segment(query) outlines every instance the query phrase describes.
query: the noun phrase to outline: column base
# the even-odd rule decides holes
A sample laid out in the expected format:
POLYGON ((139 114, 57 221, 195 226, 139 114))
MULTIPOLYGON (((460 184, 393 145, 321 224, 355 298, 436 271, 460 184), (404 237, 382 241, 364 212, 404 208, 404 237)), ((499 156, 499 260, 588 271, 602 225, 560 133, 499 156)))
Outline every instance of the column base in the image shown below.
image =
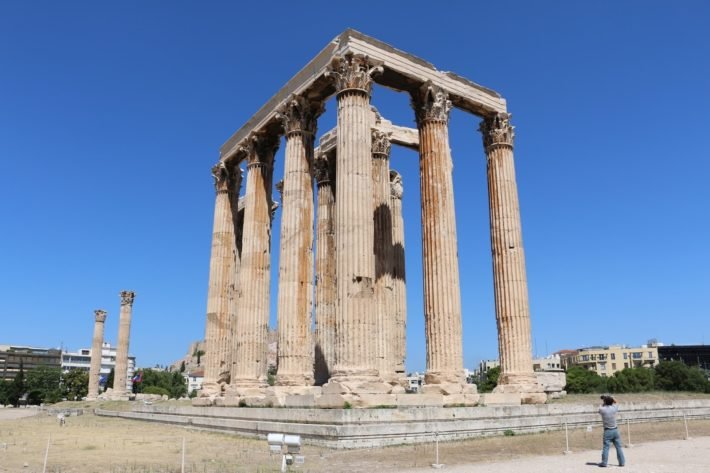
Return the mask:
POLYGON ((445 384, 465 384, 465 377, 463 371, 448 371, 444 372, 440 371, 426 371, 425 376, 424 382, 428 385, 445 384))
POLYGON ((376 370, 371 370, 375 373, 372 375, 347 375, 337 374, 321 387, 323 394, 390 394, 393 388, 392 384, 385 382, 376 374, 376 370))
POLYGON ((533 372, 528 372, 524 373, 501 373, 498 384, 492 393, 507 394, 520 394, 522 404, 544 404, 547 400, 547 395, 544 390, 544 387, 538 383, 537 378, 533 372))
POLYGON ((313 375, 303 374, 276 374, 276 381, 275 385, 280 386, 293 386, 295 387, 300 386, 304 387, 313 386, 315 381, 313 375))

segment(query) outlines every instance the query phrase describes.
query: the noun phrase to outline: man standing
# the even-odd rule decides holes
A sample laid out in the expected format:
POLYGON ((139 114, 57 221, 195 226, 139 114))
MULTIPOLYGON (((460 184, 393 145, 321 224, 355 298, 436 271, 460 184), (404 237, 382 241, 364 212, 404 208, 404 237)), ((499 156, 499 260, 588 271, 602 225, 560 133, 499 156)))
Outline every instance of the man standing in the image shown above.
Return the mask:
POLYGON ((599 467, 607 467, 608 456, 610 444, 613 442, 616 450, 618 462, 620 467, 625 466, 625 459, 622 448, 621 439, 616 420, 616 416, 618 411, 618 407, 615 400, 612 396, 602 395, 601 398, 603 402, 598 411, 601 415, 604 429, 603 440, 602 460, 599 467))

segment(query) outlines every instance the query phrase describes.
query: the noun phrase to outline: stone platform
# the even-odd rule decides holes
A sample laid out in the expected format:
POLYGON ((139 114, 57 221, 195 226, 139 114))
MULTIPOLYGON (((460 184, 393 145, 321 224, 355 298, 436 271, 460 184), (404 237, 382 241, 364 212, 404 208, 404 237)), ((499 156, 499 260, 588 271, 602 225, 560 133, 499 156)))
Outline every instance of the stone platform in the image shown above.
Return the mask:
MULTIPOLYGON (((198 407, 153 406, 138 405, 130 412, 96 409, 96 415, 175 424, 193 428, 263 438, 269 433, 285 433, 301 435, 305 443, 334 448, 366 448, 390 445, 433 442, 437 434, 440 441, 456 440, 483 436, 500 435, 509 430, 519 434, 564 429, 566 423, 570 429, 592 426, 596 429, 601 427, 597 406, 564 404, 474 407, 412 407, 361 409, 262 408, 198 407)), ((685 415, 689 419, 710 418, 710 400, 690 400, 632 404, 623 404, 619 422, 623 425, 628 419, 631 423, 681 420, 685 415)))

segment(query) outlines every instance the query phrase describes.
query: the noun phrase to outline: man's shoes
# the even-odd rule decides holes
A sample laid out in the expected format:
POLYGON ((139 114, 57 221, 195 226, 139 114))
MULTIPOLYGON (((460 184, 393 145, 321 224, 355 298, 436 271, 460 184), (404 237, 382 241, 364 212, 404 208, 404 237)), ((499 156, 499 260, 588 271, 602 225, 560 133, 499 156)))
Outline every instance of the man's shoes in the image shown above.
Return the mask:
POLYGON ((604 468, 608 467, 607 466, 607 464, 601 463, 599 463, 598 466, 604 468))

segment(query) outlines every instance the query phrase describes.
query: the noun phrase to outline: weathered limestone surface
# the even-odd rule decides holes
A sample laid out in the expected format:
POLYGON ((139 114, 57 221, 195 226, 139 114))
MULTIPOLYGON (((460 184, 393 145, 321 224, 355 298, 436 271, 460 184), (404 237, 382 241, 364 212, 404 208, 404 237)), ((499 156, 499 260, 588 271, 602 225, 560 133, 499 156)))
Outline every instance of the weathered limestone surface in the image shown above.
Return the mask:
POLYGON ((88 390, 87 399, 92 400, 96 399, 98 395, 102 353, 102 348, 104 337, 105 324, 107 313, 102 310, 94 310, 95 320, 92 342, 92 346, 90 366, 88 390))
POLYGON ((270 250, 272 206, 271 192, 272 186, 273 157, 278 145, 278 140, 273 137, 253 134, 247 142, 243 150, 247 157, 247 179, 246 184, 242 250, 237 292, 237 315, 234 330, 234 348, 230 387, 259 386, 266 386, 266 365, 269 312, 270 250))
POLYGON ((424 283, 425 324, 427 348, 427 366, 425 378, 427 384, 464 383, 463 366, 461 314, 456 225, 453 193, 452 164, 448 138, 448 117, 452 105, 445 91, 430 84, 424 84, 413 99, 420 135, 420 154, 424 283))
POLYGON ((134 301, 135 293, 131 291, 122 291, 120 294, 121 302, 119 324, 118 343, 116 355, 116 359, 113 389, 114 396, 119 396, 128 395, 127 390, 127 381, 128 359, 130 330, 132 315, 132 306, 134 301))
POLYGON ((374 226, 374 239, 375 275, 374 292, 375 302, 376 328, 373 333, 377 343, 376 350, 377 366, 380 377, 387 381, 395 381, 395 358, 396 348, 393 292, 392 257, 392 215, 390 204, 389 156, 391 147, 389 136, 385 133, 373 129, 372 136, 372 171, 374 226))
POLYGON ((394 332, 393 336, 394 346, 394 354, 395 372, 400 373, 405 373, 406 343, 406 280, 405 261, 404 226, 402 210, 403 185, 401 176, 396 170, 390 170, 390 206, 392 218, 392 255, 393 305, 394 332))
POLYGON ((329 73, 333 78, 337 89, 337 180, 336 216, 337 294, 336 324, 337 342, 336 364, 333 378, 343 383, 378 380, 378 373, 374 355, 376 346, 373 337, 376 325, 373 288, 375 273, 373 252, 374 232, 371 205, 364 204, 372 200, 370 94, 372 74, 380 70, 361 56, 336 57, 329 73))
POLYGON ((497 392, 543 393, 543 388, 539 385, 532 369, 532 354, 528 296, 518 197, 513 156, 514 127, 510 123, 510 114, 502 113, 482 122, 480 127, 487 155, 491 238, 496 313, 501 371, 497 392))
POLYGON ((335 151, 317 157, 315 164, 315 175, 318 191, 318 201, 316 231, 316 283, 315 292, 316 302, 315 306, 316 328, 315 363, 315 380, 317 385, 322 385, 329 379, 335 366, 336 334, 336 305, 337 299, 335 245, 335 151))
POLYGON ((235 318, 235 289, 239 255, 237 250, 235 228, 238 224, 236 217, 238 213, 238 195, 241 179, 241 171, 235 166, 230 173, 225 164, 221 162, 212 168, 216 192, 208 294, 206 332, 206 345, 205 376, 201 396, 213 396, 221 393, 221 385, 228 381, 231 364, 230 348, 232 324, 235 318))
POLYGON ((282 215, 278 301, 278 360, 277 385, 300 386, 313 385, 313 343, 311 334, 313 279, 313 207, 314 203, 312 174, 313 148, 317 117, 322 111, 322 105, 309 103, 304 97, 293 96, 281 113, 286 134, 285 165, 282 196, 282 215))

